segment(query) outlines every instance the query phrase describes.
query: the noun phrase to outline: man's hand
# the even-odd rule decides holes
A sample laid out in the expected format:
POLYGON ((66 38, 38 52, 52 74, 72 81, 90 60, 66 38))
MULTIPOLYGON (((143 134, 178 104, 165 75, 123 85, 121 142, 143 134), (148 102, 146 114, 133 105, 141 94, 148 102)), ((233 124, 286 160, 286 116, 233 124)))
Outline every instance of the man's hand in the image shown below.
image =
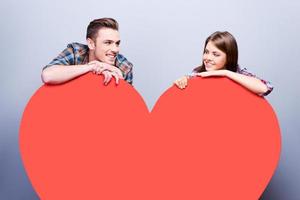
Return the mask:
POLYGON ((104 70, 106 71, 102 71, 102 73, 104 77, 104 82, 103 80, 104 85, 108 85, 112 78, 113 77, 114 77, 117 85, 119 84, 119 79, 123 79, 122 75, 121 77, 117 74, 114 72, 110 72, 112 71, 104 70))
POLYGON ((112 73, 118 74, 119 77, 123 77, 122 73, 120 69, 114 66, 103 62, 97 61, 92 61, 87 64, 90 65, 91 65, 91 71, 96 74, 100 74, 104 71, 106 70, 107 71, 114 72, 112 73))
POLYGON ((92 61, 87 64, 91 66, 90 71, 94 72, 93 73, 98 75, 103 74, 104 78, 104 84, 107 85, 108 85, 112 78, 113 77, 115 78, 116 82, 116 84, 119 84, 119 79, 123 79, 123 77, 122 73, 120 69, 116 67, 103 62, 97 61, 92 61))

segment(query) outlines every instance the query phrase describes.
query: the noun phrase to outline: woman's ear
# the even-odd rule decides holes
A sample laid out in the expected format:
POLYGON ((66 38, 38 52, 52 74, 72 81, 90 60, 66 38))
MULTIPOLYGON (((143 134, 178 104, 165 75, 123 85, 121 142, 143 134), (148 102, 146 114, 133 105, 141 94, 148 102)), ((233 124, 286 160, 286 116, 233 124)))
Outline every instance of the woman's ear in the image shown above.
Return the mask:
POLYGON ((88 46, 90 50, 94 50, 95 48, 95 43, 91 38, 87 38, 87 40, 86 41, 88 46))

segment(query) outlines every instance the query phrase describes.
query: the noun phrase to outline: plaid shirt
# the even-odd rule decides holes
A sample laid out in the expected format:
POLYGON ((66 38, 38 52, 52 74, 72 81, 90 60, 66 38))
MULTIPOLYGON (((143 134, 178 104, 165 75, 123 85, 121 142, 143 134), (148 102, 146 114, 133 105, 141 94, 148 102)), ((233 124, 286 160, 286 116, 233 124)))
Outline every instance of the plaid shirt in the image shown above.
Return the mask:
POLYGON ((273 87, 270 82, 262 79, 256 76, 256 75, 249 72, 248 72, 246 68, 242 68, 242 70, 239 66, 237 72, 244 75, 256 78, 263 82, 267 87, 267 91, 263 94, 261 95, 265 96, 272 92, 273 88, 273 87))
MULTIPOLYGON (((265 96, 272 92, 273 88, 273 87, 270 82, 262 79, 256 76, 256 75, 249 72, 248 72, 246 68, 242 68, 242 70, 239 66, 237 69, 237 73, 242 74, 247 76, 256 78, 263 82, 267 87, 267 91, 263 94, 261 95, 264 96, 265 96)), ((192 77, 196 76, 196 72, 193 71, 191 74, 187 75, 188 76, 192 77)))
MULTIPOLYGON (((42 69, 44 69, 53 65, 77 65, 89 63, 88 62, 89 49, 88 46, 83 44, 77 43, 70 43, 72 44, 68 44, 66 49, 64 50, 55 58, 47 65, 42 69)), ((128 83, 132 84, 133 78, 132 70, 133 66, 125 57, 120 54, 119 53, 116 57, 115 66, 119 68, 122 72, 123 73, 123 77, 128 83)))

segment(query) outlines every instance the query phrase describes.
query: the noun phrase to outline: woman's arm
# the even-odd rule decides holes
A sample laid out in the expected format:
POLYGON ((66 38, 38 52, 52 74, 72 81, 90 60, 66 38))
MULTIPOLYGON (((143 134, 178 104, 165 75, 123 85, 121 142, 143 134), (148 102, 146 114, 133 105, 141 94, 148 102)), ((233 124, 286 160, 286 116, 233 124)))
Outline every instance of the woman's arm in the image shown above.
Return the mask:
POLYGON ((242 74, 236 73, 231 71, 227 71, 225 76, 233 80, 246 88, 252 92, 257 94, 261 96, 263 96, 268 90, 267 86, 263 83, 260 79, 242 74))
POLYGON ((252 92, 256 94, 261 96, 264 95, 268 92, 268 88, 266 84, 264 83, 259 79, 253 76, 249 76, 242 74, 234 72, 227 70, 216 70, 214 71, 210 71, 199 73, 197 75, 202 77, 217 76, 224 76, 229 78, 246 88, 252 92))

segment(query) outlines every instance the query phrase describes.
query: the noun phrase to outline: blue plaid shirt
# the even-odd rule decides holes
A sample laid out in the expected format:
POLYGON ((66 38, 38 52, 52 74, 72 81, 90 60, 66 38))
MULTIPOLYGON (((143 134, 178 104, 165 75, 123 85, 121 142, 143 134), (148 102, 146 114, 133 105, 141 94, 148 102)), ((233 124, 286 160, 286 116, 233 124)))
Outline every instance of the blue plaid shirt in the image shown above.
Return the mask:
MULTIPOLYGON (((68 44, 66 49, 64 50, 55 58, 47 65, 42 69, 44 69, 53 65, 74 65, 87 64, 88 62, 89 49, 87 45, 82 44, 78 43, 70 43, 72 44, 68 44)), ((115 66, 119 68, 122 71, 124 80, 125 80, 129 83, 132 84, 133 79, 133 75, 132 70, 133 66, 125 57, 120 54, 119 53, 116 57, 115 66)))

